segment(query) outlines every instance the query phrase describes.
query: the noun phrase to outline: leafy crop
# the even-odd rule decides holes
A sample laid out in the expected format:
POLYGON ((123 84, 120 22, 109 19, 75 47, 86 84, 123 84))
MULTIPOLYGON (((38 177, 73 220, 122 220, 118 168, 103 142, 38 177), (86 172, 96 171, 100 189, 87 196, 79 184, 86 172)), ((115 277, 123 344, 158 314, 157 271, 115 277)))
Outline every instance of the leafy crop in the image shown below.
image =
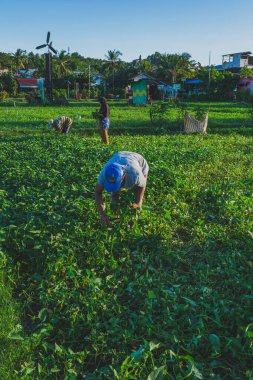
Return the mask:
POLYGON ((7 379, 148 379, 249 379, 253 378, 252 365, 253 326, 252 311, 252 239, 253 235, 252 166, 253 151, 251 129, 242 134, 240 127, 241 120, 246 120, 247 109, 214 102, 211 106, 213 121, 226 125, 232 117, 231 106, 235 110, 233 123, 238 133, 211 133, 206 136, 187 136, 156 131, 152 133, 148 109, 111 106, 111 146, 101 145, 92 114, 96 109, 96 103, 86 107, 50 108, 15 107, 1 109, 2 134, 0 144, 0 297, 0 313, 2 325, 0 329, 0 378, 7 379), (142 153, 151 167, 142 212, 137 214, 128 207, 133 198, 131 193, 123 193, 119 209, 109 210, 109 194, 104 194, 111 223, 108 229, 100 226, 94 199, 94 189, 99 171, 112 154, 120 149, 142 153), (77 114, 83 115, 68 136, 51 133, 45 125, 48 119, 62 114, 73 117, 77 114), (131 131, 140 128, 150 134, 131 136, 131 131))

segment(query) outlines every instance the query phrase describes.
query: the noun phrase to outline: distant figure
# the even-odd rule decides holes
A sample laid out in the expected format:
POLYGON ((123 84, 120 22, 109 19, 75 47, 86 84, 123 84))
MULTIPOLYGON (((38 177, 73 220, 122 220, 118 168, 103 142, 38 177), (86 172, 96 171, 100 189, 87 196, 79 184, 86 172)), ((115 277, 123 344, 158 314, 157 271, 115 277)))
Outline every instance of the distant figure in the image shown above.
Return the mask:
POLYGON ((52 118, 49 122, 50 127, 55 129, 58 133, 63 133, 68 134, 73 122, 71 118, 65 116, 61 116, 54 120, 52 118))
POLYGON ((150 94, 147 96, 147 102, 148 104, 152 104, 152 98, 150 94))
POLYGON ((136 209, 142 206, 143 197, 145 192, 147 179, 149 168, 148 164, 144 157, 137 153, 126 151, 122 151, 114 154, 101 171, 99 175, 95 191, 95 198, 100 214, 100 222, 108 226, 110 222, 105 210, 105 207, 102 195, 104 189, 108 192, 112 193, 111 196, 111 206, 116 206, 119 200, 120 192, 123 188, 128 189, 132 189, 134 193, 135 202, 130 205, 132 208, 136 209))
POLYGON ((109 120, 110 110, 109 106, 105 97, 101 97, 99 100, 100 104, 100 108, 98 113, 99 119, 99 128, 101 137, 103 142, 107 144, 109 144, 109 140, 108 131, 110 124, 109 120))

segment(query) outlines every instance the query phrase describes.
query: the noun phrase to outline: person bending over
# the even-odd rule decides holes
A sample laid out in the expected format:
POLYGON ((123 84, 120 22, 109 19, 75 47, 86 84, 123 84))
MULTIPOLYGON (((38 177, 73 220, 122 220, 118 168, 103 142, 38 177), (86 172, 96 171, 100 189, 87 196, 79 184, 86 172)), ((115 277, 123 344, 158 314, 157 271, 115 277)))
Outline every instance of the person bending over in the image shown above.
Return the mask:
POLYGON ((142 206, 143 199, 146 187, 146 185, 149 168, 148 164, 144 157, 138 153, 126 151, 122 151, 114 154, 111 158, 105 165, 99 174, 95 192, 95 198, 100 214, 100 222, 108 226, 110 222, 105 210, 105 205, 103 199, 103 189, 111 193, 111 203, 117 202, 119 198, 120 190, 124 188, 127 189, 132 189, 134 194, 135 200, 130 206, 136 209, 142 206))
POLYGON ((65 116, 61 116, 55 119, 51 119, 49 122, 49 126, 52 128, 56 128, 54 129, 59 133, 63 133, 68 134, 69 132, 73 122, 71 118, 65 116))

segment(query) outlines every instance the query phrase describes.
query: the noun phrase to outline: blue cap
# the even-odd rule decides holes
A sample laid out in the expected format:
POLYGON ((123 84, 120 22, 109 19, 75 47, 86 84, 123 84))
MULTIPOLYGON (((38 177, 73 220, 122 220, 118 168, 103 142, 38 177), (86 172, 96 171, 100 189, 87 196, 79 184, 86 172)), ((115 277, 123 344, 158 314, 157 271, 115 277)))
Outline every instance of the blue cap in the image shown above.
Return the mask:
POLYGON ((120 189, 123 175, 123 170, 120 164, 116 163, 114 163, 106 166, 105 171, 105 176, 104 187, 106 191, 111 192, 115 192, 119 190, 120 189))

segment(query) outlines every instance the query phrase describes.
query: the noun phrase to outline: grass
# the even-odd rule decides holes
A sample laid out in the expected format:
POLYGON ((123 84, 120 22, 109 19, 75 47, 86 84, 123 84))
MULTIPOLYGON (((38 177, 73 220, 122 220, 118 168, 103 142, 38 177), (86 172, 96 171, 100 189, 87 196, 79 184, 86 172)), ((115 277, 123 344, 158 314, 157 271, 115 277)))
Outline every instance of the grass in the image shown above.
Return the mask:
MULTIPOLYGON (((210 134, 189 136, 167 132, 168 125, 152 129, 147 108, 111 107, 111 146, 101 145, 91 113, 95 107, 43 108, 22 107, 1 109, 0 174, 0 199, 1 221, 0 235, 1 265, 0 306, 1 325, 0 330, 1 357, 0 364, 0 378, 7 379, 149 379, 238 379, 253 379, 252 358, 253 317, 252 312, 252 270, 253 266, 252 245, 252 183, 252 127, 247 126, 247 114, 243 106, 226 103, 213 103, 210 107, 210 134), (121 150, 137 151, 146 158, 151 167, 142 214, 131 211, 128 206, 132 199, 132 193, 124 193, 120 211, 107 211, 114 220, 109 229, 102 228, 99 223, 93 195, 97 176, 103 165, 114 152, 121 150), (62 114, 72 116, 82 114, 82 120, 78 121, 68 137, 49 132, 45 124, 47 120, 62 114), (139 135, 131 136, 133 129, 139 130, 139 135), (129 221, 134 221, 134 229, 129 228, 129 221)), ((110 197, 106 194, 107 206, 110 197)))

